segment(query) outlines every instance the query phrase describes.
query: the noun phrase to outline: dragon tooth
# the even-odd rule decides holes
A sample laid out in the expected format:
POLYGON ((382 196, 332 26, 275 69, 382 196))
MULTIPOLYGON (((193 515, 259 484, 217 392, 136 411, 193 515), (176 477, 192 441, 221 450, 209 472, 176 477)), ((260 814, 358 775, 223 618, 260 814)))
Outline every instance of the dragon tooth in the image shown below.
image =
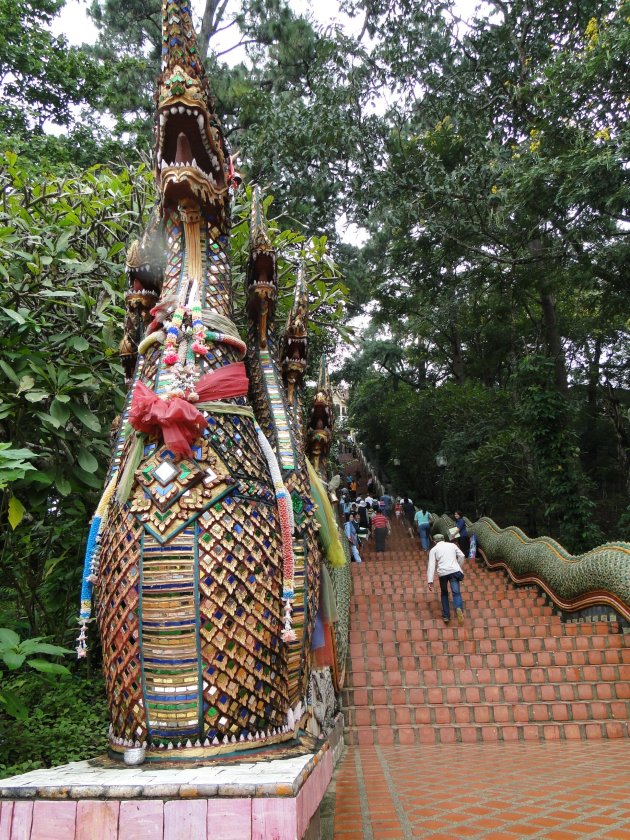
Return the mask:
POLYGON ((174 115, 178 113, 178 111, 177 107, 173 106, 170 110, 170 113, 174 115))
POLYGON ((163 112, 159 114, 159 123, 161 127, 165 126, 166 122, 166 116, 163 112))
POLYGON ((180 105, 178 108, 179 114, 183 114, 185 111, 185 107, 180 105))
POLYGON ((202 114, 198 114, 197 119, 198 124, 200 129, 203 129, 205 124, 204 118, 202 114))
POLYGON ((188 115, 192 115, 192 112, 190 108, 186 108, 186 114, 188 115))

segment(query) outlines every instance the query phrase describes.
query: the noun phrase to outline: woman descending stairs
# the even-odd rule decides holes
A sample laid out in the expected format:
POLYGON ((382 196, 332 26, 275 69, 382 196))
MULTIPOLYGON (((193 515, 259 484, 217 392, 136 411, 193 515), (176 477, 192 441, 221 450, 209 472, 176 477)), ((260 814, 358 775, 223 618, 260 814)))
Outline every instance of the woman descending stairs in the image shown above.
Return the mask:
POLYGON ((420 550, 418 538, 411 538, 402 524, 394 522, 386 553, 377 556, 372 545, 363 548, 363 565, 354 565, 349 659, 343 705, 346 722, 346 743, 364 745, 444 744, 486 742, 618 739, 630 736, 630 638, 619 631, 617 622, 563 622, 536 587, 516 587, 505 575, 487 570, 480 561, 465 561, 462 588, 465 618, 462 628, 453 621, 446 627, 441 618, 439 587, 431 595, 426 588, 427 554, 420 550))

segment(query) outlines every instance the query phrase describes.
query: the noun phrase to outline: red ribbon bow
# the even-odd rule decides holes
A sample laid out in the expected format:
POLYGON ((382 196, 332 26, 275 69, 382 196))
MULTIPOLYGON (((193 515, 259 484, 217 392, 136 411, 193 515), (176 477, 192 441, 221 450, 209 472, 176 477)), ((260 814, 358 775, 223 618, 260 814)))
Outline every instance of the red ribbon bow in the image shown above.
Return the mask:
MULTIPOLYGON (((142 383, 138 382, 135 388, 128 420, 135 430, 152 435, 161 434, 165 443, 176 455, 192 457, 191 443, 198 438, 207 425, 207 421, 201 412, 191 403, 180 397, 162 399, 142 383)), ((239 362, 224 366, 201 377, 195 389, 201 403, 216 400, 247 395, 248 381, 243 362, 239 362)))

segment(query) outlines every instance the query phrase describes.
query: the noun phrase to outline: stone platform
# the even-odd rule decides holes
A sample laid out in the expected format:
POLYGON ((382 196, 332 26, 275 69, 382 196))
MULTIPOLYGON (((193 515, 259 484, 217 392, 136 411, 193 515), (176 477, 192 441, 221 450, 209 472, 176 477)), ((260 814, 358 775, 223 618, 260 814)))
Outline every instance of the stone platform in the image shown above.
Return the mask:
POLYGON ((0 780, 0 840, 211 840, 317 840, 319 836, 319 807, 343 747, 343 717, 339 714, 334 728, 318 752, 280 760, 215 764, 201 767, 163 768, 147 765, 133 768, 108 766, 99 760, 76 762, 56 768, 32 771, 23 775, 0 780))

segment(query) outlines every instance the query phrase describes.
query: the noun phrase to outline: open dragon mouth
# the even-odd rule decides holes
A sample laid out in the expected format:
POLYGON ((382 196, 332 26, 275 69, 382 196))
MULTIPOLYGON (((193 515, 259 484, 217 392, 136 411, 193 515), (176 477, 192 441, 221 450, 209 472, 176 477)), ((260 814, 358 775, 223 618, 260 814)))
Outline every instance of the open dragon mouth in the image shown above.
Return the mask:
POLYGON ((307 365, 307 336, 292 336, 286 335, 284 347, 284 364, 288 366, 305 370, 307 365))
POLYGON ((270 254, 262 253, 255 258, 253 267, 248 272, 248 283, 247 290, 250 301, 256 300, 256 298, 270 300, 275 303, 277 296, 277 283, 275 279, 275 263, 273 258, 270 254))
POLYGON ((207 117, 203 110, 183 104, 173 104, 162 109, 159 114, 159 137, 157 149, 158 182, 165 201, 175 203, 184 198, 194 198, 203 203, 215 202, 227 192, 227 186, 223 163, 223 156, 219 145, 207 123, 207 117))
POLYGON ((312 409, 311 420, 311 427, 328 428, 332 428, 332 412, 327 398, 325 394, 318 393, 315 398, 312 409))

